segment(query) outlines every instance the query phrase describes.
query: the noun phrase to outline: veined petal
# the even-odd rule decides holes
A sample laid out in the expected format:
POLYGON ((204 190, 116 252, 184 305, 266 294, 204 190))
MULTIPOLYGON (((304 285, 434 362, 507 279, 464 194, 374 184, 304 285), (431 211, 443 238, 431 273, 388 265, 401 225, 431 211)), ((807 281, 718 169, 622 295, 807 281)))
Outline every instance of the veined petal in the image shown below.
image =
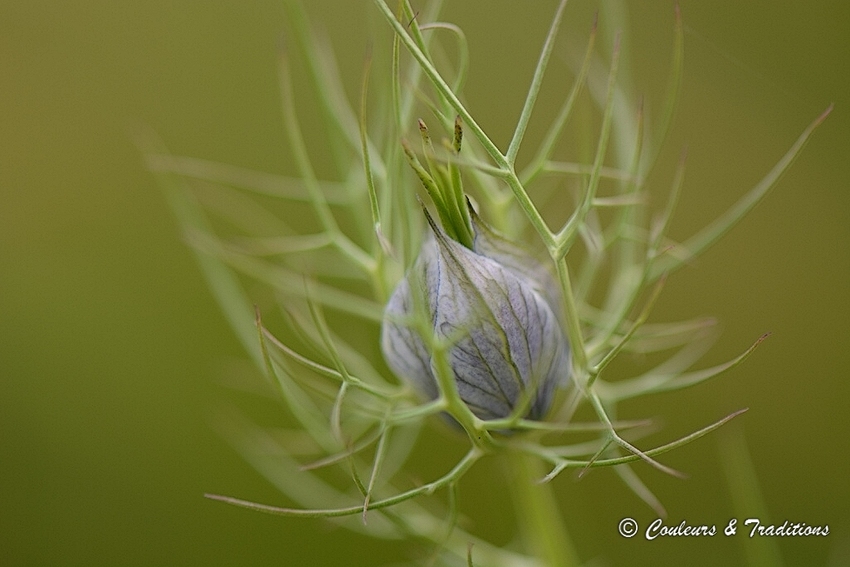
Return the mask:
POLYGON ((535 290, 548 302, 550 307, 556 315, 560 317, 561 298, 559 285, 551 269, 538 258, 536 254, 514 243, 497 232, 480 218, 471 206, 470 213, 474 236, 473 241, 473 249, 476 253, 496 261, 522 279, 526 278, 535 290))
POLYGON ((527 417, 539 420, 548 409, 556 386, 565 383, 569 373, 569 350, 557 319, 549 303, 536 289, 531 279, 494 259, 470 250, 452 240, 432 222, 434 237, 426 240, 419 258, 411 271, 396 289, 387 306, 382 333, 382 347, 389 366, 400 376, 408 380, 423 393, 433 399, 439 393, 431 362, 431 355, 419 331, 408 323, 416 314, 413 290, 421 290, 422 303, 435 339, 452 341, 448 356, 460 396, 475 414, 482 419, 505 418, 522 399, 523 393, 531 387, 533 395, 527 417))

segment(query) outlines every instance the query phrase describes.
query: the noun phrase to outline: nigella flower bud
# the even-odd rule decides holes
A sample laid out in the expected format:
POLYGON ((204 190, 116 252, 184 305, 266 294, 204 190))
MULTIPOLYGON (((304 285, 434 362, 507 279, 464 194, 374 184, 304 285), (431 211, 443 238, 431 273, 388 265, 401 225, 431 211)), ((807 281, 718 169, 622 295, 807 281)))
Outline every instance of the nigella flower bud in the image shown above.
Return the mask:
POLYGON ((435 339, 451 341, 447 356, 461 398, 477 417, 487 420, 507 417, 526 394, 532 396, 526 418, 541 419, 550 406, 556 386, 566 383, 569 373, 569 347, 553 310, 556 290, 551 274, 527 252, 496 235, 473 214, 474 251, 451 239, 428 217, 434 236, 425 240, 417 262, 393 293, 386 307, 382 330, 382 347, 386 361, 394 372, 432 399, 439 395, 431 353, 419 329, 410 323, 417 313, 415 292, 421 298, 419 311, 427 313, 435 339))

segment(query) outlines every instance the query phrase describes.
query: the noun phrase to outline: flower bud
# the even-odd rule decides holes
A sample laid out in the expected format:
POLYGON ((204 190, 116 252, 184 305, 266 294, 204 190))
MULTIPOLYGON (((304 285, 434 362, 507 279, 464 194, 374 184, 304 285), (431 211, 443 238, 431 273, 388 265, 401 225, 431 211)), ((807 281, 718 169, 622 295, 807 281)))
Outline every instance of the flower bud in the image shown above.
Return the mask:
POLYGON ((448 341, 447 357, 460 397, 475 415, 484 420, 507 417, 525 396, 532 395, 526 418, 541 419, 550 406, 556 385, 566 384, 569 373, 569 347, 553 310, 556 288, 550 273, 528 253, 496 235, 473 215, 474 251, 451 239, 428 217, 434 235, 425 241, 415 264, 393 293, 386 307, 382 329, 382 347, 386 361, 393 371, 431 399, 439 395, 431 353, 418 328, 410 323, 419 311, 427 314, 435 339, 448 341))

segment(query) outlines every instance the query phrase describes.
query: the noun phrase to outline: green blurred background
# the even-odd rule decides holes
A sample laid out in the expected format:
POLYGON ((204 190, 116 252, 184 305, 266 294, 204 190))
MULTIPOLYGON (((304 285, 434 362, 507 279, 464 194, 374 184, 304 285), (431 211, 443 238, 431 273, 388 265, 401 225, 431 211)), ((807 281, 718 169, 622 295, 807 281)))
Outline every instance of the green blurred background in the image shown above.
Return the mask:
MULTIPOLYGON (((152 177, 146 171, 129 133, 141 124, 155 129, 174 152, 275 172, 292 172, 283 139, 276 82, 276 49, 286 21, 278 2, 52 1, 8 2, 0 1, 0 565, 375 565, 409 558, 403 545, 371 542, 312 520, 289 520, 247 512, 202 499, 203 492, 219 492, 277 504, 282 499, 218 438, 209 422, 212 408, 231 394, 217 385, 227 368, 243 359, 238 345, 210 296, 152 177)), ((686 433, 743 406, 751 409, 728 429, 746 435, 770 520, 830 525, 829 537, 776 540, 787 565, 850 565, 850 443, 848 439, 850 280, 850 4, 833 1, 681 1, 687 31, 683 91, 670 142, 655 181, 665 188, 680 147, 689 146, 687 181, 672 234, 684 238, 730 204, 772 166, 809 122, 834 101, 835 110, 769 198, 709 253, 672 279, 653 316, 658 320, 715 314, 725 332, 701 366, 731 358, 767 330, 774 334, 742 368, 691 391, 664 395, 628 406, 629 417, 659 416, 667 426, 659 440, 686 433)), ((464 27, 472 48, 472 68, 466 93, 473 113, 504 147, 556 2, 450 1, 443 17, 464 27), (513 69, 509 80, 493 71, 497 63, 513 69)), ((606 470, 579 481, 567 476, 557 479, 559 497, 580 554, 603 565, 743 564, 750 541, 744 537, 664 540, 622 539, 615 529, 620 518, 631 515, 644 525, 654 516, 606 470)), ((664 461, 691 474, 684 482, 640 466, 637 470, 667 506, 671 522, 726 524, 736 513, 720 460, 721 433, 669 455, 664 461)), ((625 25, 636 88, 657 106, 671 56, 673 7, 666 2, 633 3, 629 24, 601 20, 604 29, 625 25)), ((387 35, 370 1, 309 1, 309 12, 333 37, 351 93, 355 94, 371 34, 387 35)), ((489 512, 510 505, 486 490, 492 470, 475 470, 462 493, 481 532, 500 530, 488 524, 489 512)), ((568 7, 559 51, 584 43, 597 2, 574 0, 568 7)), ((553 102, 563 76, 548 81, 553 102)), ((537 125, 545 123, 546 98, 537 125)))

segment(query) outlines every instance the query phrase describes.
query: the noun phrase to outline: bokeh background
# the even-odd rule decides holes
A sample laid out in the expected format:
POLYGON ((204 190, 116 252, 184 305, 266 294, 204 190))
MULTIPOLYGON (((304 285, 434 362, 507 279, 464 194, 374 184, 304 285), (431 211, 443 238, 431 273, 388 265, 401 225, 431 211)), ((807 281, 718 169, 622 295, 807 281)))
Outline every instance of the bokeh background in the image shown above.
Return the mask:
MULTIPOLYGON (((208 291, 151 175, 147 172, 129 134, 141 124, 155 129, 174 152, 280 173, 292 173, 281 126, 276 71, 276 49, 287 24, 278 1, 12 1, 0 1, 0 565, 374 565, 406 560, 405 546, 369 541, 313 520, 288 520, 240 510, 203 499, 204 491, 232 494, 271 503, 285 502, 213 432, 210 409, 231 395, 218 382, 244 356, 208 291)), ((690 149, 686 185, 672 234, 684 238, 721 211, 768 171, 808 123, 834 101, 833 113, 768 199, 699 261, 674 276, 654 313, 659 320, 714 314, 725 330, 703 365, 731 358, 767 330, 774 333, 741 368, 695 390, 659 396, 628 406, 629 417, 658 416, 666 426, 663 439, 686 433, 744 406, 751 410, 723 431, 675 452, 664 461, 690 474, 684 482, 640 466, 637 470, 668 508, 671 523, 724 524, 737 514, 723 466, 722 440, 744 435, 766 507, 764 521, 830 525, 829 537, 775 539, 786 565, 850 565, 850 417, 850 349, 846 347, 850 317, 850 4, 831 1, 680 1, 686 30, 684 83, 670 144, 662 156, 657 182, 665 188, 681 147, 690 149)), ((506 144, 555 1, 466 0, 448 3, 444 18, 463 26, 471 42, 472 66, 466 94, 472 110, 501 145, 506 144)), ((581 556, 597 565, 743 565, 751 542, 746 538, 622 539, 616 530, 619 519, 630 515, 644 525, 654 516, 606 470, 579 480, 565 475, 556 481, 561 505, 581 556)), ((629 21, 601 21, 602 29, 624 28, 635 86, 658 106, 671 55, 673 3, 632 3, 629 21)), ((356 93, 365 55, 376 34, 388 35, 370 1, 309 1, 309 13, 334 40, 351 93, 356 93)), ((478 531, 506 537, 494 520, 509 504, 492 485, 499 470, 475 470, 463 490, 478 531)), ((585 42, 597 1, 575 0, 568 6, 557 58, 585 42)), ((548 81, 555 95, 564 78, 548 81)))

